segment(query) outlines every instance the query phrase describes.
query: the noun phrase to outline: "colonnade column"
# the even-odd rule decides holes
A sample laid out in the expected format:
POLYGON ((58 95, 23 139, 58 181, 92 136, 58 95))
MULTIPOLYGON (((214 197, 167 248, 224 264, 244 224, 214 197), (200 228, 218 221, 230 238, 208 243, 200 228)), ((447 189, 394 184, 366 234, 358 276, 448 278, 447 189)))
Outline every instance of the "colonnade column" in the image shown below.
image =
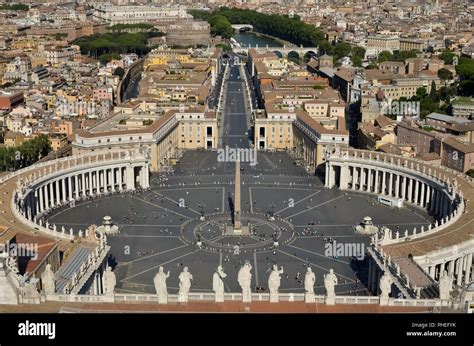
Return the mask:
POLYGON ((44 202, 43 204, 44 196, 44 191, 43 186, 40 186, 38 189, 39 208, 39 212, 43 212, 44 208, 44 202))
POLYGON ((425 183, 421 182, 421 189, 420 206, 422 207, 426 206, 424 205, 425 201, 425 183))
POLYGON ((464 277, 464 284, 468 284, 470 279, 470 273, 472 265, 472 253, 470 253, 465 256, 463 261, 464 265, 465 276, 464 277))
MULTIPOLYGON (((122 191, 123 189, 123 171, 122 167, 119 167, 118 172, 119 191, 122 191)), ((326 184, 328 183, 326 182, 325 182, 326 184)), ((327 171, 326 174, 328 173, 327 171)))
POLYGON ((45 209, 49 208, 49 204, 48 185, 44 185, 43 188, 44 195, 45 199, 44 206, 45 209))
POLYGON ((52 182, 50 183, 49 184, 50 199, 49 203, 50 201, 49 207, 52 207, 54 204, 55 198, 53 188, 53 182, 52 182))
MULTIPOLYGON (((134 168, 135 167, 129 166, 127 167, 126 168, 126 178, 127 189, 130 190, 135 190, 134 168)), ((329 179, 330 177, 330 183, 329 187, 332 187, 333 174, 330 174, 329 179)), ((331 165, 330 164, 330 169, 332 169, 331 165)))
POLYGON ((79 181, 78 175, 76 175, 74 176, 75 184, 75 197, 76 199, 79 198, 79 184, 78 179, 79 181))
POLYGON ((379 183, 379 172, 381 172, 377 169, 375 169, 374 174, 374 193, 377 193, 378 195, 380 186, 379 183))
POLYGON ((401 197, 404 201, 406 197, 406 183, 407 177, 405 176, 401 176, 402 180, 401 185, 402 190, 401 193, 401 197))
POLYGON ((456 284, 458 285, 462 285, 463 264, 463 257, 461 257, 457 259, 456 274, 456 284))
POLYGON ((451 276, 454 274, 454 268, 455 260, 451 260, 450 262, 449 260, 448 267, 448 275, 451 276))
POLYGON ((66 187, 65 180, 67 178, 62 178, 61 180, 62 196, 63 203, 66 203, 67 199, 66 189, 65 185, 66 187))
POLYGON ((400 174, 397 174, 397 178, 395 180, 395 194, 394 194, 396 198, 400 197, 400 174))
POLYGON ((385 195, 386 193, 386 176, 387 172, 383 171, 382 172, 382 185, 381 194, 385 195))
POLYGON ((73 198, 72 181, 72 176, 68 176, 70 177, 67 177, 68 183, 68 199, 70 202, 73 198))
POLYGON ((111 183, 112 191, 115 191, 115 170, 114 166, 111 170, 111 183))
POLYGON ((419 181, 417 180, 415 180, 414 198, 413 202, 414 204, 418 204, 419 190, 419 181))
MULTIPOLYGON (((356 189, 357 190, 356 186, 358 183, 358 167, 354 166, 353 169, 353 189, 356 189)), ((360 189, 360 185, 359 183, 359 187, 360 189)))
POLYGON ((107 190, 108 183, 107 182, 108 178, 107 174, 108 176, 108 171, 109 170, 105 169, 103 171, 103 184, 102 186, 105 193, 107 190))
POLYGON ((413 180, 412 178, 408 178, 408 196, 407 200, 410 202, 412 202, 413 192, 413 180))

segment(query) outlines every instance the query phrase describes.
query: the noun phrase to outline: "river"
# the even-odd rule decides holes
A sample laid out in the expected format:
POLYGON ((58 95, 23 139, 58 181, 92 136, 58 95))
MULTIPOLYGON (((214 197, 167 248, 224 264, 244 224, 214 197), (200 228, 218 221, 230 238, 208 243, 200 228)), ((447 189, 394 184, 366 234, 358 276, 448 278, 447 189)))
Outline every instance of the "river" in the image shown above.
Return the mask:
POLYGON ((240 43, 242 47, 248 47, 250 44, 253 48, 258 44, 259 47, 264 47, 268 45, 270 47, 282 47, 282 44, 275 40, 269 37, 265 36, 258 35, 254 33, 250 32, 246 32, 242 33, 236 33, 233 37, 236 41, 240 43))

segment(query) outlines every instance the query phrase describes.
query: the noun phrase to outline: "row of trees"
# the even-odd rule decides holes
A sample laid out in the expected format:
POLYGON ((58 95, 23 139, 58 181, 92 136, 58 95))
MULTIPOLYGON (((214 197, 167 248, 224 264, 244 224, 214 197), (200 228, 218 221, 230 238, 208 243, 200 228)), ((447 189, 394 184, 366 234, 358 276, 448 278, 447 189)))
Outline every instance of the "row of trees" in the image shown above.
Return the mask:
POLYGON ((362 67, 362 63, 364 59, 365 55, 365 48, 358 46, 352 46, 345 42, 339 42, 333 45, 327 41, 321 41, 320 46, 320 50, 322 54, 326 54, 334 56, 335 64, 337 65, 338 60, 343 57, 350 56, 353 64, 356 67, 362 67))
POLYGON ((377 62, 380 63, 387 61, 392 61, 405 62, 406 59, 411 58, 416 58, 417 54, 416 50, 412 50, 410 51, 396 51, 393 53, 389 51, 383 51, 379 53, 378 57, 377 62))
POLYGON ((110 30, 110 32, 117 32, 132 31, 136 30, 137 31, 154 31, 159 32, 159 30, 155 28, 152 24, 145 23, 125 24, 120 23, 112 26, 108 27, 108 30, 110 30))
POLYGON ((0 10, 4 10, 19 11, 27 11, 29 10, 29 6, 24 4, 0 4, 0 10))
POLYGON ((223 33, 223 37, 229 38, 232 34, 231 24, 249 24, 253 26, 255 31, 273 36, 278 38, 299 45, 308 46, 317 46, 324 41, 324 33, 312 25, 302 22, 298 17, 290 18, 288 16, 263 14, 256 11, 243 9, 222 7, 212 12, 194 10, 189 12, 196 18, 206 20, 210 23, 212 33, 223 33))
POLYGON ((163 33, 153 30, 153 31, 133 33, 121 33, 117 32, 102 34, 97 34, 89 36, 84 36, 77 39, 72 43, 80 46, 82 55, 83 54, 98 58, 102 56, 101 60, 105 61, 109 61, 117 55, 127 53, 135 53, 142 56, 148 53, 151 49, 147 45, 148 40, 153 37, 159 37, 163 35, 163 33))
POLYGON ((0 171, 10 170, 28 166, 34 163, 48 154, 51 150, 51 146, 47 136, 41 135, 33 139, 27 141, 16 147, 4 148, 6 147, 0 148, 0 171))

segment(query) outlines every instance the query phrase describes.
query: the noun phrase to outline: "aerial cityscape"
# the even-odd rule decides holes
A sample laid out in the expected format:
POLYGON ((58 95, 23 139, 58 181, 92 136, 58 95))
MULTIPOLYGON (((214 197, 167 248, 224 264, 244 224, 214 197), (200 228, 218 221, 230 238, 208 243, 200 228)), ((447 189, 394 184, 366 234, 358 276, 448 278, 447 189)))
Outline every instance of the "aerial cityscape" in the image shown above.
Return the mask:
POLYGON ((371 0, 367 1, 287 0, 101 0, 0 0, 0 216, 0 312, 80 313, 85 312, 173 312, 438 313, 473 313, 474 307, 474 2, 466 0, 371 0))

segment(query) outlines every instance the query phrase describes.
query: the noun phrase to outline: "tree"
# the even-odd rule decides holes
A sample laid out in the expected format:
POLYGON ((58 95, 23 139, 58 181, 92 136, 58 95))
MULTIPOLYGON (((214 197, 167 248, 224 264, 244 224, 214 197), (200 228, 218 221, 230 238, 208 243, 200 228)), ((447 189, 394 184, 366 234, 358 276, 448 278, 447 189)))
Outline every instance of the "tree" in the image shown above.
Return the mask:
POLYGON ((351 48, 349 44, 344 42, 341 42, 337 43, 334 49, 334 55, 336 59, 339 59, 343 57, 348 56, 351 52, 351 48))
POLYGON ((388 51, 383 51, 379 53, 377 61, 380 63, 387 61, 391 61, 393 57, 392 53, 388 51))
POLYGON ((456 72, 461 80, 459 81, 457 93, 462 96, 474 96, 474 60, 472 59, 461 57, 457 66, 456 67, 456 72))
POLYGON ((422 87, 418 87, 420 88, 417 88, 416 92, 416 96, 419 98, 423 98, 427 96, 428 95, 426 89, 427 88, 422 87))
POLYGON ((221 15, 216 15, 211 17, 209 22, 211 26, 211 33, 214 35, 218 35, 224 38, 228 39, 232 37, 233 31, 231 24, 227 18, 221 15))
POLYGON ((114 70, 113 75, 115 75, 119 76, 120 79, 122 79, 125 73, 124 69, 122 67, 118 67, 114 70))
POLYGON ((322 41, 319 46, 319 51, 320 49, 321 54, 325 54, 332 55, 334 54, 334 47, 327 41, 322 41))
POLYGON ((442 52, 438 57, 446 63, 444 64, 452 64, 453 60, 453 57, 456 55, 450 51, 451 50, 446 49, 442 51, 442 52))
POLYGON ((416 58, 417 54, 418 53, 414 50, 410 50, 412 51, 396 51, 393 55, 391 61, 394 61, 405 62, 406 59, 411 58, 416 58))
POLYGON ((466 174, 467 175, 471 177, 472 178, 474 178, 474 169, 471 169, 467 171, 466 174))
POLYGON ((449 102, 452 96, 456 95, 456 89, 454 86, 448 87, 450 86, 442 86, 439 91, 440 99, 446 102, 449 102))
POLYGON ((0 4, 0 10, 20 11, 27 11, 29 10, 29 6, 24 4, 0 4))
POLYGON ((431 84, 431 86, 429 96, 431 100, 436 101, 437 101, 437 95, 436 84, 434 80, 433 80, 431 84))
POLYGON ((16 147, 4 148, 0 148, 0 170, 6 170, 15 169, 28 166, 36 162, 39 158, 47 155, 51 151, 51 146, 48 137, 44 135, 41 135, 33 139, 27 141, 16 147), (16 152, 20 153, 19 158, 16 152))
POLYGON ((351 59, 354 67, 362 67, 362 63, 363 61, 361 57, 357 56, 353 56, 351 59))
POLYGON ((106 53, 108 54, 103 54, 99 56, 99 59, 101 63, 105 65, 106 64, 112 60, 120 60, 121 58, 120 54, 116 53, 106 53))
POLYGON ((362 61, 363 60, 365 56, 366 49, 362 47, 358 46, 354 46, 353 48, 352 46, 351 53, 352 57, 360 57, 362 61))
POLYGON ((445 68, 440 68, 442 69, 438 70, 438 77, 442 80, 443 80, 445 87, 446 85, 448 80, 452 80, 453 79, 453 75, 452 72, 445 68))

